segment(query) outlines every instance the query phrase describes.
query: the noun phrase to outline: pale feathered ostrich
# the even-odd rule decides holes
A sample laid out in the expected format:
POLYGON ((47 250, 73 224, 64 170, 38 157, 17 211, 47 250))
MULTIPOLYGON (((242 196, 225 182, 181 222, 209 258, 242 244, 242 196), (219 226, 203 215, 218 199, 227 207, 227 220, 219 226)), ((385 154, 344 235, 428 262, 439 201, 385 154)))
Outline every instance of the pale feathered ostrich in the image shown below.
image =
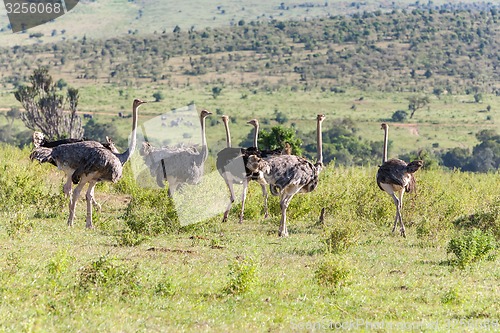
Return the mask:
POLYGON ((235 196, 233 184, 243 184, 241 211, 238 222, 243 223, 245 203, 248 187, 248 182, 253 180, 261 185, 264 201, 264 217, 268 218, 268 208, 267 203, 268 195, 266 186, 268 186, 261 172, 253 172, 248 169, 246 165, 248 161, 248 157, 252 155, 256 155, 260 157, 265 157, 273 155, 277 155, 288 152, 289 146, 288 144, 284 151, 279 149, 273 150, 258 150, 258 143, 259 124, 257 119, 252 119, 246 123, 254 126, 253 147, 245 148, 235 148, 231 147, 231 139, 229 127, 229 117, 224 115, 222 119, 225 127, 227 147, 223 149, 217 154, 216 167, 226 183, 230 193, 230 200, 223 216, 223 222, 227 221, 229 212, 235 200, 235 196))
POLYGON ((319 179, 319 174, 323 167, 322 144, 322 132, 321 128, 325 115, 321 114, 317 116, 317 162, 314 164, 302 157, 294 155, 279 155, 263 158, 253 155, 248 158, 247 167, 254 172, 262 172, 265 179, 274 190, 280 197, 280 204, 282 216, 279 231, 279 236, 284 237, 288 236, 286 221, 286 212, 291 200, 296 193, 307 193, 312 191, 317 187, 319 179))
POLYGON ((424 162, 421 160, 417 160, 413 161, 408 164, 400 159, 393 159, 387 160, 388 130, 388 125, 382 122, 381 127, 384 131, 384 140, 383 163, 379 168, 376 177, 377 183, 380 189, 388 193, 393 199, 394 203, 396 206, 396 215, 392 232, 394 232, 398 221, 400 222, 400 231, 402 236, 406 238, 405 228, 402 219, 401 214, 404 192, 412 192, 415 188, 415 180, 414 173, 423 166, 424 162))
MULTIPOLYGON (((51 152, 52 148, 62 145, 72 143, 83 142, 83 141, 95 143, 97 145, 99 144, 114 153, 119 153, 114 143, 110 138, 106 136, 106 142, 99 142, 91 140, 70 138, 51 141, 46 140, 45 135, 41 132, 35 131, 33 134, 33 141, 34 149, 30 155, 30 160, 38 159, 41 162, 48 162, 57 167, 56 161, 51 158, 51 152)), ((74 169, 67 167, 63 169, 66 176, 66 182, 63 187, 63 191, 66 196, 71 196, 72 188, 72 177, 74 169)), ((94 199, 93 204, 97 206, 100 210, 100 206, 94 199)))
POLYGON ((202 135, 201 152, 195 146, 179 147, 172 147, 156 148, 152 146, 147 142, 144 142, 140 150, 140 154, 143 158, 150 171, 152 176, 156 178, 157 183, 160 187, 164 187, 164 180, 166 179, 169 185, 168 194, 171 198, 178 186, 184 184, 190 184, 194 185, 200 183, 204 170, 204 164, 208 156, 208 150, 206 138, 205 119, 213 113, 203 109, 200 114, 201 134, 202 135))
POLYGON ((115 153, 104 147, 100 143, 93 141, 85 141, 60 145, 51 149, 42 147, 36 148, 35 158, 42 162, 54 161, 59 169, 63 170, 68 174, 70 170, 74 170, 71 177, 74 184, 78 184, 73 191, 69 206, 69 212, 68 225, 72 227, 74 219, 76 203, 82 189, 88 182, 89 186, 86 194, 87 204, 87 209, 86 228, 93 228, 92 221, 92 205, 94 201, 94 188, 97 182, 102 181, 107 181, 116 182, 122 177, 123 166, 129 159, 135 149, 137 137, 137 120, 138 107, 145 102, 136 98, 133 103, 133 117, 131 138, 128 149, 123 153, 119 154, 115 153))

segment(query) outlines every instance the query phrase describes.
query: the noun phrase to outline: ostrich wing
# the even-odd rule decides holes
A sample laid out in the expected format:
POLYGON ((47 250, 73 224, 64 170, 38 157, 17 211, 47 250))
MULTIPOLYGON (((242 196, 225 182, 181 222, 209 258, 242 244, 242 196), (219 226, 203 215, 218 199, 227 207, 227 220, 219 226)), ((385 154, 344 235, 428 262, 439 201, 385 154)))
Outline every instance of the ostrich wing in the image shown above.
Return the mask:
POLYGON ((105 148, 95 147, 87 147, 87 158, 75 171, 72 176, 72 180, 74 184, 79 183, 80 179, 83 174, 87 175, 91 174, 95 174, 94 178, 98 181, 107 181, 116 182, 122 177, 123 167, 117 156, 105 148))
POLYGON ((275 186, 281 190, 290 185, 297 186, 303 189, 303 192, 310 192, 316 188, 318 181, 318 172, 312 163, 301 157, 293 155, 275 155, 264 159, 268 164, 270 168, 269 172, 264 173, 264 177, 268 183, 275 186))
POLYGON ((39 161, 40 163, 44 163, 48 162, 53 164, 56 165, 56 163, 52 157, 52 148, 38 147, 33 150, 30 155, 30 160, 34 160, 35 159, 39 161))
POLYGON ((383 190, 380 183, 397 185, 403 187, 405 186, 405 173, 408 173, 407 169, 407 165, 404 161, 397 159, 392 159, 383 163, 379 168, 377 175, 377 183, 379 187, 383 190))

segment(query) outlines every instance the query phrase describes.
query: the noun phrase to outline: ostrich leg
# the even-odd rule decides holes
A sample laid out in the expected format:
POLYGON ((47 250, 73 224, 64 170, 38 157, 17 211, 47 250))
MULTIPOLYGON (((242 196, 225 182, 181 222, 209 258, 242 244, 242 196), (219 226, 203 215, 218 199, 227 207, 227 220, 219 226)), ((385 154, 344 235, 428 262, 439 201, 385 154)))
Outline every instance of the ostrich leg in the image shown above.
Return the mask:
POLYGON ((248 190, 248 181, 246 178, 243 182, 243 187, 242 196, 241 200, 242 200, 241 210, 239 218, 239 223, 243 223, 244 214, 244 210, 245 202, 248 190))
POLYGON ((267 185, 265 184, 260 184, 262 189, 262 192, 264 200, 264 217, 265 219, 268 218, 268 207, 267 203, 268 199, 267 185))
POLYGON ((87 206, 87 207, 86 228, 91 229, 93 228, 92 219, 92 204, 95 203, 94 194, 94 188, 96 184, 96 181, 90 181, 89 184, 88 189, 86 194, 87 206))
POLYGON ((229 212, 235 200, 235 195, 233 186, 232 181, 226 179, 225 177, 226 183, 230 192, 230 201, 224 213, 222 222, 226 222, 228 217, 229 212))
POLYGON ((69 209, 68 226, 73 226, 73 222, 75 217, 75 213, 76 203, 82 189, 86 183, 87 182, 81 181, 80 182, 73 191, 69 206, 69 209))
POLYGON ((403 204, 403 196, 405 191, 404 187, 400 192, 398 212, 399 212, 399 218, 401 229, 400 227, 400 232, 403 237, 406 238, 405 227, 402 220, 402 213, 401 215, 403 204))

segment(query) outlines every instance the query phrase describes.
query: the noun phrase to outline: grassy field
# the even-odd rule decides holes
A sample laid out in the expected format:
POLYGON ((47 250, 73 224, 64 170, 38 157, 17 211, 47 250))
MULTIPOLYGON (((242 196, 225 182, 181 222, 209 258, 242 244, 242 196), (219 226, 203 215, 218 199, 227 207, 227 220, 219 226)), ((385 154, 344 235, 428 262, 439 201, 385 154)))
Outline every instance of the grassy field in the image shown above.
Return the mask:
MULTIPOLYGON (((307 92, 283 90, 271 93, 229 87, 223 88, 222 93, 218 98, 214 99, 209 87, 197 87, 178 89, 152 85, 126 89, 106 85, 92 86, 88 85, 79 87, 81 97, 79 107, 81 113, 93 114, 97 122, 113 122, 118 128, 122 138, 126 138, 130 131, 130 118, 118 118, 118 112, 131 114, 131 105, 133 98, 141 98, 145 100, 153 100, 152 96, 155 91, 161 91, 165 97, 161 102, 147 104, 140 109, 140 122, 152 120, 160 122, 159 116, 165 114, 169 117, 176 117, 170 110, 183 107, 192 102, 196 104, 199 112, 203 107, 214 112, 213 118, 219 117, 216 112, 230 116, 235 122, 231 124, 231 133, 236 144, 246 137, 252 128, 245 122, 255 117, 262 121, 266 118, 270 120, 269 125, 263 125, 264 128, 276 125, 274 120, 276 111, 284 112, 289 119, 285 126, 290 126, 293 122, 304 134, 314 130, 316 114, 323 113, 327 116, 324 127, 327 131, 335 122, 345 118, 352 118, 359 129, 358 134, 363 140, 374 141, 382 141, 383 134, 379 127, 380 122, 389 120, 396 110, 408 110, 408 98, 415 94, 396 93, 364 92, 349 89, 344 93, 338 93, 315 91, 307 92)), ((475 134, 484 129, 493 129, 500 132, 500 100, 497 96, 485 95, 482 103, 474 103, 471 95, 451 95, 439 97, 431 96, 428 106, 416 112, 414 118, 405 123, 394 123, 391 127, 390 137, 394 142, 390 155, 394 156, 424 148, 437 150, 458 147, 471 148, 478 143, 475 134), (487 105, 491 105, 491 111, 486 112, 487 105)), ((225 143, 225 134, 221 122, 207 128, 208 144, 214 155, 225 143)), ((13 96, 12 92, 3 90, 1 103, 5 110, 20 106, 13 96)), ((192 141, 199 144, 199 133, 194 133, 192 141)), ((8 123, 5 117, 0 117, 0 125, 8 123)), ((21 121, 16 121, 15 126, 23 128, 21 121)), ((171 127, 166 127, 164 131, 173 131, 171 127)))
MULTIPOLYGON (((500 218, 498 189, 500 174, 474 174, 438 171, 418 171, 418 194, 406 196, 402 215, 407 227, 407 239, 390 232, 394 214, 392 200, 375 185, 376 168, 341 168, 330 164, 322 174, 319 187, 313 193, 295 196, 289 209, 290 238, 278 239, 279 205, 275 197, 270 199, 271 218, 262 219, 260 189, 254 183, 250 188, 244 224, 237 224, 239 205, 235 205, 227 223, 221 223, 221 212, 203 222, 179 226, 175 211, 181 201, 194 205, 181 193, 175 203, 167 198, 166 191, 141 187, 128 166, 124 177, 117 185, 103 184, 96 189, 96 198, 104 208, 95 214, 95 230, 84 230, 85 201, 79 203, 75 228, 66 227, 67 201, 61 194, 62 174, 49 165, 31 164, 27 157, 30 151, 1 146, 0 175, 0 236, 3 259, 0 263, 0 326, 3 331, 19 332, 72 331, 174 332, 191 331, 320 331, 340 327, 350 327, 354 331, 406 331, 441 332, 456 331, 479 332, 498 330, 500 272, 495 248, 486 252, 482 260, 458 265, 454 252, 448 253, 450 241, 472 233, 465 222, 471 221, 486 234, 500 237, 500 218), (322 207, 327 209, 323 223, 317 222, 322 207)), ((204 181, 197 192, 225 191, 223 181, 218 177, 218 183, 204 181)), ((212 196, 205 195, 203 200, 196 200, 196 207, 210 207, 212 196)), ((467 245, 470 252, 485 238, 476 238, 477 243, 467 245)))

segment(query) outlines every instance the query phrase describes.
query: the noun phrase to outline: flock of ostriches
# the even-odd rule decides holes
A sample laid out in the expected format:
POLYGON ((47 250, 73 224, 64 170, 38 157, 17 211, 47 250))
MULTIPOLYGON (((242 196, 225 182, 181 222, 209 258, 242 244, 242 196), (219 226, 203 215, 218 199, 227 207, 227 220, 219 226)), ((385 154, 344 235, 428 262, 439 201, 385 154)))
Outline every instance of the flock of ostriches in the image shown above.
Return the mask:
MULTIPOLYGON (((239 217, 240 224, 243 220, 245 203, 249 181, 256 181, 261 185, 264 201, 264 215, 268 216, 267 201, 268 197, 267 186, 272 194, 280 197, 281 217, 279 236, 284 237, 288 236, 286 221, 287 208, 295 194, 312 192, 317 186, 323 166, 322 145, 322 123, 326 116, 319 114, 317 118, 317 159, 316 164, 300 156, 292 155, 289 144, 278 150, 262 150, 257 147, 259 125, 256 119, 247 122, 254 126, 254 136, 253 147, 243 148, 232 147, 228 117, 221 116, 225 127, 227 147, 218 152, 215 166, 226 183, 230 193, 229 203, 223 215, 223 221, 227 220, 230 209, 235 200, 234 184, 243 185, 241 211, 239 217)), ((122 177, 123 166, 130 158, 136 148, 137 136, 138 107, 146 102, 135 98, 133 103, 132 124, 132 132, 128 149, 120 154, 110 139, 103 143, 95 141, 69 139, 47 142, 41 132, 35 132, 33 136, 34 148, 30 155, 31 160, 35 159, 42 163, 48 162, 53 164, 66 174, 66 182, 62 189, 69 198, 69 210, 68 225, 73 226, 76 203, 84 186, 88 183, 86 195, 87 208, 86 227, 93 228, 92 219, 92 206, 96 205, 100 209, 94 197, 94 189, 97 182, 104 181, 116 182, 122 177)), ((159 186, 164 187, 164 182, 168 181, 168 193, 171 197, 179 186, 185 184, 197 184, 201 181, 208 152, 205 130, 205 119, 213 113, 203 109, 200 114, 200 120, 202 136, 201 151, 194 146, 176 147, 154 147, 145 141, 140 150, 140 154, 159 186)), ((399 221, 401 235, 406 237, 405 228, 401 216, 403 193, 412 191, 415 186, 414 173, 423 165, 423 161, 419 160, 407 163, 399 159, 387 159, 388 127, 384 122, 384 147, 383 162, 378 171, 376 178, 378 186, 393 198, 396 210, 393 233, 399 221)))

